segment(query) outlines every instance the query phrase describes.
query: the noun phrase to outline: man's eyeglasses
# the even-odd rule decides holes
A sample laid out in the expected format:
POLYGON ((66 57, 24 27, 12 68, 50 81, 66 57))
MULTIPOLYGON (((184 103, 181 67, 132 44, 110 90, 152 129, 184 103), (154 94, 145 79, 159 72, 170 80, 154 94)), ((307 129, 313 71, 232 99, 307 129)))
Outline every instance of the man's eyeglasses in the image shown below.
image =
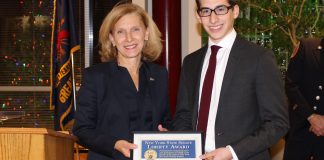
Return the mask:
POLYGON ((223 15, 227 14, 230 9, 234 7, 234 5, 228 6, 224 5, 220 5, 220 6, 215 7, 217 8, 212 9, 205 7, 203 7, 197 10, 198 15, 201 17, 207 17, 211 15, 213 11, 214 11, 216 15, 223 15))

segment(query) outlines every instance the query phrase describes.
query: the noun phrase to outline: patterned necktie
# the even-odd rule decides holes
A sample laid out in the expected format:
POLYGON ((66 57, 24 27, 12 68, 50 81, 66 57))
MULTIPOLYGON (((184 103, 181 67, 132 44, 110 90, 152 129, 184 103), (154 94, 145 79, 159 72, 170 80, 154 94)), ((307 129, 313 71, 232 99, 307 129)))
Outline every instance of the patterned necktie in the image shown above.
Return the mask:
POLYGON ((209 60, 209 64, 207 70, 204 80, 201 96, 200 102, 200 106, 198 118, 197 130, 206 133, 207 127, 208 115, 210 106, 211 98, 212 91, 214 78, 216 66, 216 58, 218 50, 222 47, 216 45, 212 45, 214 46, 211 46, 211 55, 209 60))

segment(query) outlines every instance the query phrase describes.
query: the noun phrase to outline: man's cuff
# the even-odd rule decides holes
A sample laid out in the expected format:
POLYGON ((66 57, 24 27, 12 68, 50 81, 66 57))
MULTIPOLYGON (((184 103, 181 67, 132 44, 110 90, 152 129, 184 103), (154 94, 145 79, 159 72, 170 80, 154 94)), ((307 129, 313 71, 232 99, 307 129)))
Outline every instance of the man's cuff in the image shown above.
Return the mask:
POLYGON ((236 154, 233 149, 230 145, 228 145, 225 147, 229 149, 231 153, 233 158, 231 159, 234 160, 239 160, 236 154))

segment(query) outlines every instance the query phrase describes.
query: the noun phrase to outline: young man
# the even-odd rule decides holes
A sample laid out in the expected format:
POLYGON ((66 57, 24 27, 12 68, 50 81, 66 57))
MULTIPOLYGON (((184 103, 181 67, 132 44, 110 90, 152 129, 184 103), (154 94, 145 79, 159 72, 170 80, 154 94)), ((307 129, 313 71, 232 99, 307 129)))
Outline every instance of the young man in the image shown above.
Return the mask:
POLYGON ((284 158, 286 160, 301 160, 310 159, 311 156, 316 160, 320 160, 324 159, 324 87, 324 38, 310 38, 306 39, 302 39, 299 46, 291 57, 286 76, 286 91, 289 101, 289 109, 291 128, 287 137, 284 158))
POLYGON ((270 159, 268 148, 275 144, 279 139, 285 135, 288 129, 288 115, 281 75, 276 65, 274 55, 272 52, 245 40, 238 35, 233 27, 234 21, 239 16, 239 7, 234 0, 196 0, 197 6, 197 18, 209 35, 209 40, 207 45, 187 56, 184 60, 181 74, 176 113, 174 119, 173 126, 175 130, 196 130, 201 131, 205 134, 204 147, 206 153, 200 157, 201 159, 228 160, 235 159, 264 160, 270 159))

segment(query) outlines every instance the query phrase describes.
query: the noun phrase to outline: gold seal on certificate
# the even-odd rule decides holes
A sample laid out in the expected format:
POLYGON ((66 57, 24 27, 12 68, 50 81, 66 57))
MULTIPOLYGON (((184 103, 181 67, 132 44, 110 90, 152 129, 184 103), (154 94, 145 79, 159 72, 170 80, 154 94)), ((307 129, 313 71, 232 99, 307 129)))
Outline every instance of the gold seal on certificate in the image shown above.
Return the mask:
POLYGON ((157 158, 157 152, 156 151, 152 149, 149 149, 145 151, 144 154, 144 158, 147 160, 156 160, 157 158))
POLYGON ((138 145, 138 148, 133 150, 132 155, 132 160, 196 160, 202 153, 202 140, 201 136, 202 136, 200 132, 134 132, 134 136, 133 143, 138 145))

